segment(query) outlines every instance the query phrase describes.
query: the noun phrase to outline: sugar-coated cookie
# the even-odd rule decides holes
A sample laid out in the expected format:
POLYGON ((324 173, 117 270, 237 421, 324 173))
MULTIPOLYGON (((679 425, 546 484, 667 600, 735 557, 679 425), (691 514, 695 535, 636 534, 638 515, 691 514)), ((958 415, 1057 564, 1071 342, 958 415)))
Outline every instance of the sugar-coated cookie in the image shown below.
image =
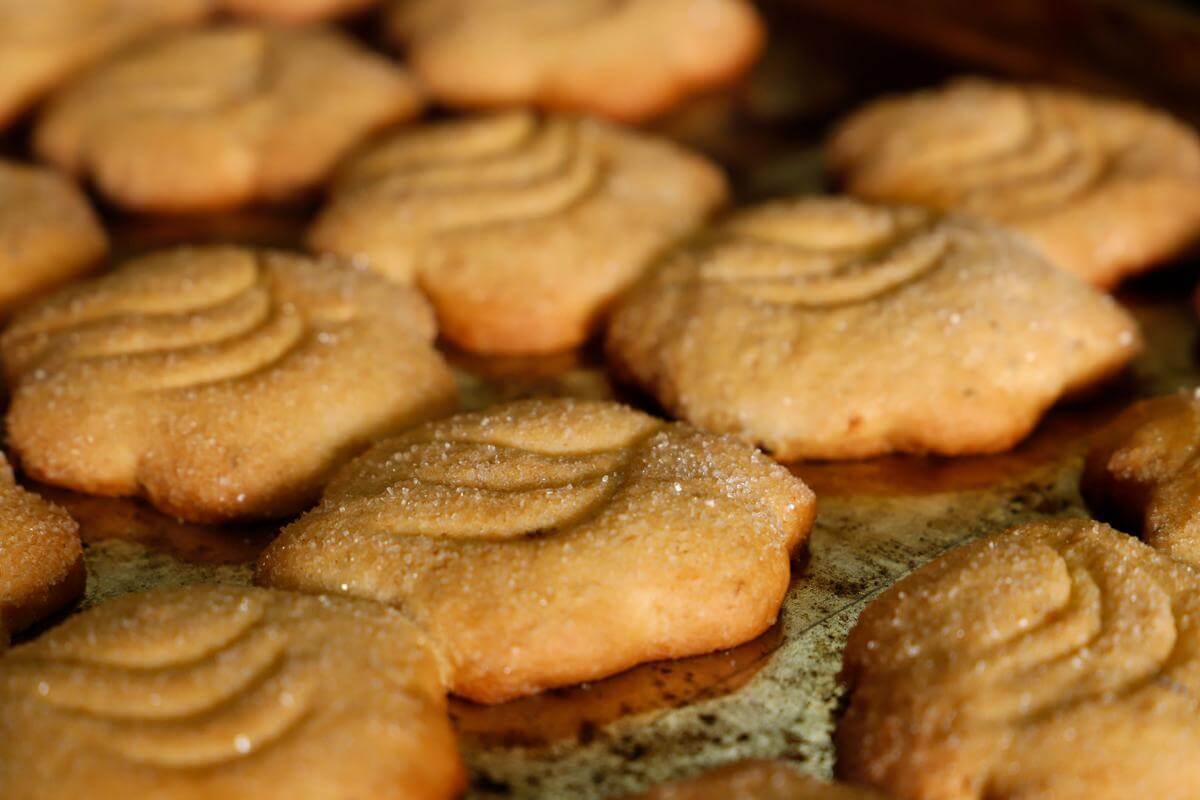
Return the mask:
POLYGON ((739 441, 664 422, 619 404, 544 398, 517 402, 428 424, 381 443, 345 467, 331 482, 319 507, 285 528, 260 559, 256 578, 265 585, 316 592, 333 591, 374 599, 401 607, 440 644, 452 665, 451 690, 476 701, 495 702, 553 687, 607 676, 644 661, 687 656, 729 647, 755 637, 773 622, 789 582, 790 556, 807 535, 814 511, 813 496, 800 480, 739 441))
POLYGON ((708 430, 735 433, 762 445, 781 458, 858 458, 896 451, 960 454, 1006 450, 1027 434, 1047 407, 1064 395, 1118 371, 1140 348, 1140 336, 1134 320, 1107 296, 1046 263, 1013 235, 985 223, 911 207, 878 206, 840 198, 800 198, 745 209, 663 259, 615 307, 607 334, 607 352, 616 372, 647 390, 674 414, 708 430))
POLYGON ((17 315, 0 338, 0 357, 13 394, 7 417, 8 440, 23 469, 44 482, 95 494, 141 495, 164 511, 195 522, 293 514, 314 500, 331 471, 378 436, 453 409, 457 391, 447 364, 433 348, 434 320, 426 302, 414 291, 339 263, 230 246, 164 250, 135 260, 108 275, 63 289, 17 315))
POLYGON ((1062 519, 1030 524, 959 547, 897 583, 866 607, 848 640, 843 671, 849 687, 849 707, 836 732, 838 772, 852 780, 873 784, 905 800, 1127 800, 1131 798, 1190 798, 1200 796, 1200 728, 1195 724, 1200 686, 1200 576, 1127 535, 1090 520, 1062 519))
POLYGON ((372 130, 415 114, 421 106, 419 91, 404 71, 339 33, 322 28, 276 28, 246 24, 203 28, 160 35, 103 61, 72 82, 49 103, 37 122, 34 146, 40 156, 71 173, 87 177, 114 203, 138 211, 181 212, 232 208, 254 201, 282 201, 316 187, 349 149, 372 130))
POLYGON ((119 800, 136 797, 172 800, 239 798, 303 800, 439 800, 456 796, 465 781, 453 732, 446 713, 442 666, 422 634, 399 613, 376 604, 239 587, 199 586, 126 595, 79 614, 30 643, 11 649, 0 661, 0 785, 8 798, 119 800))
POLYGON ((780 762, 750 760, 731 764, 691 778, 659 786, 636 796, 633 800, 884 800, 883 796, 871 790, 839 783, 829 783, 807 776, 780 762))
POLYGON ((387 22, 393 39, 404 47, 414 70, 440 101, 456 107, 495 107, 531 104, 561 110, 577 110, 628 121, 640 120, 667 110, 691 94, 735 80, 752 65, 762 48, 765 31, 752 3, 741 0, 392 0, 387 22))
POLYGON ((308 241, 315 249, 358 258, 397 281, 419 283, 436 307, 443 336, 461 347, 478 352, 523 353, 559 350, 578 345, 588 336, 611 299, 637 277, 649 261, 673 241, 699 225, 727 196, 726 184, 720 171, 706 160, 664 140, 597 121, 524 112, 511 112, 402 131, 351 160, 342 171, 330 203, 311 228, 308 241))
POLYGON ((828 163, 850 193, 876 200, 919 203, 973 213, 1002 223, 1021 233, 1052 262, 1104 288, 1173 256, 1200 239, 1200 136, 1168 115, 1139 105, 1041 86, 1014 85, 976 79, 960 79, 943 88, 875 101, 851 116, 834 132, 827 146, 828 163))

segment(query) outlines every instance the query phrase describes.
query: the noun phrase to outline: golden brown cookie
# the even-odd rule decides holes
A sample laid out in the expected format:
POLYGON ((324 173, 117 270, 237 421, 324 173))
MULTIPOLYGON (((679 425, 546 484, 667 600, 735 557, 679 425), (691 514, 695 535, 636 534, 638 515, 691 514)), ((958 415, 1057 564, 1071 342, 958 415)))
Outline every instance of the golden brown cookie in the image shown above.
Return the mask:
POLYGON ((394 280, 419 283, 435 305, 443 335, 461 347, 478 352, 525 353, 567 349, 584 342, 611 299, 637 277, 650 260, 676 238, 692 230, 727 198, 725 179, 713 164, 668 142, 598 121, 513 112, 404 131, 359 155, 344 168, 329 205, 311 228, 308 241, 317 250, 358 258, 394 280))
POLYGON ((827 146, 827 161, 850 193, 874 200, 918 203, 973 213, 1002 223, 1021 233, 1053 263, 1102 288, 1169 258, 1200 239, 1200 140, 1194 131, 1165 114, 1139 105, 1046 87, 1007 84, 964 78, 939 89, 875 101, 850 117, 833 134, 827 146))
POLYGON ((1087 458, 1081 489, 1092 508, 1128 529, 1139 532, 1147 543, 1178 560, 1200 566, 1200 397, 1194 391, 1153 398, 1132 406, 1098 437, 1087 458))
POLYGON ((124 51, 89 70, 53 98, 40 118, 34 135, 38 155, 72 173, 90 178, 104 195, 121 206, 139 211, 178 212, 231 208, 257 200, 280 201, 314 188, 353 145, 373 130, 418 112, 421 101, 416 87, 403 70, 332 30, 237 25, 205 28, 163 35, 124 51))
POLYGON ((228 12, 243 17, 285 24, 306 24, 353 15, 364 11, 377 5, 380 0, 220 0, 221 6, 228 12))
POLYGON ((85 573, 77 524, 66 511, 17 485, 7 459, 0 453, 0 652, 6 647, 10 635, 60 610, 84 593, 85 573))
POLYGON ((813 496, 801 481, 741 442, 666 423, 616 403, 535 398, 431 423, 381 443, 337 473, 320 505, 283 531, 259 560, 257 579, 265 585, 316 592, 343 592, 401 606, 440 644, 452 664, 451 690, 476 701, 496 702, 548 688, 603 677, 642 662, 709 652, 752 639, 772 624, 789 582, 790 556, 807 535, 814 509, 813 496))
POLYGON ((955 549, 896 584, 867 607, 852 632, 844 656, 850 703, 836 734, 839 773, 851 779, 875 785, 907 800, 1127 800, 1131 798, 1185 799, 1200 796, 1200 728, 1195 724, 1200 684, 1200 576, 1127 535, 1090 520, 1060 519, 1026 525, 955 549))
POLYGON ((828 783, 802 774, 780 762, 749 760, 728 765, 689 779, 659 786, 636 796, 635 800, 884 800, 883 796, 871 790, 838 783, 828 783))
POLYGON ((0 118, 0 127, 9 123, 66 78, 97 59, 139 37, 156 30, 198 21, 209 12, 211 0, 0 0, 0 118))
POLYGON ((17 315, 0 338, 0 356, 13 393, 6 423, 9 441, 23 469, 41 481, 95 494, 142 495, 162 510, 193 521, 288 515, 313 502, 330 472, 376 437, 453 409, 457 392, 448 367, 431 345, 436 331, 428 306, 416 292, 332 261, 235 247, 181 248, 144 256, 99 279, 64 289, 17 315))
POLYGON ((393 0, 387 22, 393 40, 404 46, 413 69, 441 102, 458 107, 498 107, 530 104, 553 109, 582 111, 627 121, 641 120, 669 109, 688 96, 735 80, 755 62, 765 40, 763 25, 751 3, 740 0, 393 0))
POLYGON ((238 587, 198 586, 128 595, 86 611, 0 659, 0 783, 10 798, 115 800, 136 797, 176 800, 215 798, 390 800, 394 798, 438 800, 455 796, 464 783, 453 731, 446 716, 442 666, 422 634, 399 613, 375 604, 238 587))
POLYGON ((83 193, 71 182, 53 171, 0 159, 0 315, 6 314, 34 296, 80 275, 92 267, 105 255, 108 246, 107 237, 83 193))
POLYGON ((840 198, 801 198, 745 209, 661 261, 613 310, 606 347, 616 371, 651 392, 671 413, 709 430, 736 433, 767 448, 779 458, 861 458, 895 451, 958 454, 1006 450, 1027 434, 1046 408, 1062 396, 1118 371, 1141 347, 1136 322, 1111 299, 1047 264, 1011 234, 981 222, 910 207, 875 206, 840 198))

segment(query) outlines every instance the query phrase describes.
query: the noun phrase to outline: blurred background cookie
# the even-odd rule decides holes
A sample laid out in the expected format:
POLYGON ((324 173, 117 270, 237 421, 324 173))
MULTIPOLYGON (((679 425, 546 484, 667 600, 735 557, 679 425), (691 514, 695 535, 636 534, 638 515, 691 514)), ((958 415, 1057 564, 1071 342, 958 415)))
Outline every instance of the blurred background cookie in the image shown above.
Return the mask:
POLYGON ((691 778, 656 787, 629 800, 886 800, 883 796, 871 790, 839 783, 828 783, 802 774, 781 762, 761 761, 742 761, 691 778))
POLYGON ((284 24, 305 24, 355 15, 377 6, 380 0, 216 0, 226 12, 242 17, 284 24))

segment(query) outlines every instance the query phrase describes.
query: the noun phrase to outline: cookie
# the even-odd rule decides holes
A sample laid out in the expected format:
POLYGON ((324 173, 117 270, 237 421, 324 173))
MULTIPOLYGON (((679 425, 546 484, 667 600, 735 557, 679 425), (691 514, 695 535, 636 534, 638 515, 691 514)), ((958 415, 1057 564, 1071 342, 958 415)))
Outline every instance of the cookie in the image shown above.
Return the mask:
POLYGON ((1111 299, 1043 261, 1014 236, 985 223, 911 207, 878 206, 840 198, 800 198, 745 209, 663 259, 614 309, 605 344, 615 372, 653 394, 671 413, 709 430, 734 433, 760 444, 780 458, 862 458, 892 452, 959 454, 999 451, 1011 447, 1031 430, 1044 410, 1063 395, 1093 383, 1120 369, 1141 347, 1136 322, 1111 299))
POLYGON ((36 295, 78 276, 96 265, 108 250, 107 237, 82 192, 73 184, 53 171, 0 159, 0 315, 4 315, 36 295))
POLYGON ((365 11, 377 5, 378 0, 221 0, 222 7, 230 13, 247 18, 258 19, 283 24, 306 24, 354 15, 365 11))
POLYGON ((953 81, 944 88, 876 101, 851 116, 831 135, 826 160, 850 193, 875 200, 919 203, 976 214, 999 222, 1021 233, 1051 262, 1102 288, 1180 253, 1200 238, 1200 140, 1194 131, 1161 112, 1129 102, 1106 99, 1060 89, 970 79, 953 81))
POLYGON ((440 644, 452 664, 451 691, 476 701, 492 702, 613 674, 641 662, 710 652, 752 639, 772 624, 789 583, 790 555, 806 537, 814 510, 813 496, 800 480, 742 443, 662 421, 616 403, 541 398, 517 402, 428 424, 379 444, 335 475, 318 507, 284 529, 259 560, 256 579, 265 585, 314 592, 342 592, 400 606, 440 644))
POLYGON ((728 765, 692 778, 656 787, 631 800, 884 800, 883 796, 871 790, 838 783, 828 783, 802 774, 780 762, 749 760, 728 765))
POLYGON ((580 111, 625 121, 639 121, 668 110, 692 94, 733 82, 752 66, 764 44, 764 27, 752 4, 743 0, 504 0, 394 0, 386 21, 392 38, 403 47, 414 70, 436 98, 447 105, 470 108, 533 105, 551 109, 580 111))
POLYGON ((442 667, 421 633, 398 613, 375 604, 238 587, 197 586, 127 595, 77 615, 35 641, 12 649, 0 662, 0 782, 9 797, 189 800, 203 798, 257 798, 382 800, 399 797, 426 800, 455 797, 464 782, 453 731, 446 714, 442 667))
POLYGON ((448 366, 432 346, 436 328, 426 302, 415 292, 343 265, 283 253, 232 247, 205 247, 164 251, 144 256, 101 278, 63 289, 17 315, 0 338, 0 357, 13 394, 6 421, 9 442, 23 469, 42 482, 100 495, 142 495, 164 512, 197 522, 293 514, 315 500, 329 473, 377 437, 453 409, 457 391, 448 366))
POLYGON ((563 350, 584 342, 611 299, 636 278, 650 260, 676 238, 690 231, 727 198, 723 174, 711 163, 664 140, 596 121, 521 111, 488 116, 403 131, 361 154, 343 169, 330 202, 309 231, 309 244, 316 250, 357 258, 399 282, 417 281, 436 307, 443 335, 458 346, 477 352, 524 353, 563 350))
POLYGON ((1200 396, 1192 392, 1163 396, 1140 402, 1126 411, 1098 437, 1087 457, 1081 488, 1091 507, 1128 530, 1137 531, 1147 543, 1178 560, 1200 566, 1200 396))
POLYGON ((210 0, 34 0, 0 0, 0 74, 5 78, 0 84, 0 128, 10 123, 65 79, 99 58, 150 32, 200 20, 210 11, 210 0))
POLYGON ((865 608, 846 646, 844 674, 849 687, 849 705, 836 733, 838 772, 852 780, 869 783, 908 800, 1003 800, 1019 798, 1188 798, 1200 795, 1200 731, 1194 723, 1200 682, 1200 576, 1129 536, 1092 521, 1060 518, 1027 525, 959 547, 897 583, 865 608))
POLYGON ((91 69, 53 98, 36 123, 34 143, 38 155, 72 174, 89 178, 109 200, 130 210, 157 212, 208 211, 238 207, 254 201, 285 201, 314 188, 353 145, 376 128, 417 114, 421 102, 417 88, 403 70, 334 31, 317 28, 275 28, 245 24, 198 29, 163 35, 124 51, 91 69))
POLYGON ((10 635, 60 610, 80 596, 84 591, 85 573, 77 524, 66 511, 17 485, 7 460, 0 453, 0 651, 4 650, 10 635))

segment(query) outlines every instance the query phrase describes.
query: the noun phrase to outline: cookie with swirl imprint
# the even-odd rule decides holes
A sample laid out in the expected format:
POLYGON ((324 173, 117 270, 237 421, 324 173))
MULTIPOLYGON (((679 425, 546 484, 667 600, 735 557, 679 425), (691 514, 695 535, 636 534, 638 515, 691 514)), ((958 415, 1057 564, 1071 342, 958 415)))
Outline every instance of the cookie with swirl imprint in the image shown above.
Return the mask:
POLYGON ((863 458, 891 452, 958 454, 1001 451, 1025 437, 1051 403, 1119 371, 1141 346, 1136 321, 1107 296, 1048 264, 1012 234, 986 223, 915 207, 871 205, 847 198, 800 198, 744 209, 663 258, 617 305, 607 329, 606 350, 615 373, 649 392, 671 413, 709 430, 734 433, 765 447, 778 458, 863 458))
POLYGON ((518 111, 405 130, 358 155, 342 169, 329 203, 308 233, 313 249, 359 259, 397 282, 417 282, 436 307, 443 336, 463 349, 490 353, 531 353, 566 349, 584 342, 609 304, 669 243, 699 226, 728 196, 724 176, 714 164, 665 140, 595 120, 518 111))
POLYGON ((379 605, 325 597, 310 597, 247 587, 193 586, 123 596, 88 610, 0 658, 0 781, 6 797, 39 799, 152 797, 157 799, 246 798, 313 800, 444 800, 457 796, 466 781, 446 709, 443 664, 424 636, 398 612, 379 605))
POLYGON ((382 442, 341 470, 327 487, 320 505, 287 527, 261 556, 255 577, 264 585, 292 590, 349 594, 399 606, 430 634, 451 663, 450 690, 472 700, 489 703, 613 674, 639 663, 721 650, 754 638, 772 625, 789 584, 791 555, 806 538, 814 513, 813 495, 800 480, 741 441, 662 421, 616 403, 540 398, 503 405, 430 423, 382 442))
POLYGON ((878 787, 904 800, 1014 800, 1035 797, 1047 800, 1123 800, 1127 798, 1189 798, 1200 796, 1200 730, 1195 723, 1200 686, 1200 581, 1195 572, 1129 536, 1087 519, 1058 519, 1029 524, 958 547, 900 581, 866 607, 849 637, 843 662, 850 703, 835 735, 839 774, 878 787))
POLYGON ((826 782, 803 774, 781 762, 757 760, 749 760, 728 765, 694 777, 655 787, 628 800, 887 800, 884 796, 870 789, 847 784, 826 782))
POLYGON ((201 28, 157 36, 105 60, 69 84, 44 107, 33 134, 37 155, 71 174, 88 179, 111 202, 134 211, 171 213, 230 209, 251 203, 287 201, 316 188, 350 149, 372 131, 418 114, 422 101, 419 89, 404 70, 338 32, 317 27, 280 28, 249 23, 201 28))
POLYGON ((100 495, 140 495, 168 514, 198 522, 291 515, 315 500, 327 475, 374 439, 454 409, 458 395, 450 370, 432 344, 435 334, 433 314, 418 293, 342 264, 278 252, 214 246, 163 251, 140 257, 101 277, 60 290, 16 315, 0 337, 0 358, 12 395, 6 419, 8 441, 22 469, 42 482, 100 495))
POLYGON ((1134 103, 1041 86, 1013 85, 978 79, 959 79, 942 88, 875 101, 849 117, 832 134, 826 148, 827 162, 849 193, 872 200, 921 204, 972 213, 1001 223, 1020 233, 1053 263, 1098 286, 1107 287, 1177 255, 1200 240, 1200 138, 1192 129, 1162 112, 1134 103))
POLYGON ((386 19, 390 37, 405 50, 408 61, 432 94, 446 105, 468 108, 492 108, 528 105, 589 113, 623 121, 638 121, 662 113, 690 96, 734 82, 755 63, 765 40, 764 27, 752 3, 745 0, 411 0, 392 0, 386 19))

